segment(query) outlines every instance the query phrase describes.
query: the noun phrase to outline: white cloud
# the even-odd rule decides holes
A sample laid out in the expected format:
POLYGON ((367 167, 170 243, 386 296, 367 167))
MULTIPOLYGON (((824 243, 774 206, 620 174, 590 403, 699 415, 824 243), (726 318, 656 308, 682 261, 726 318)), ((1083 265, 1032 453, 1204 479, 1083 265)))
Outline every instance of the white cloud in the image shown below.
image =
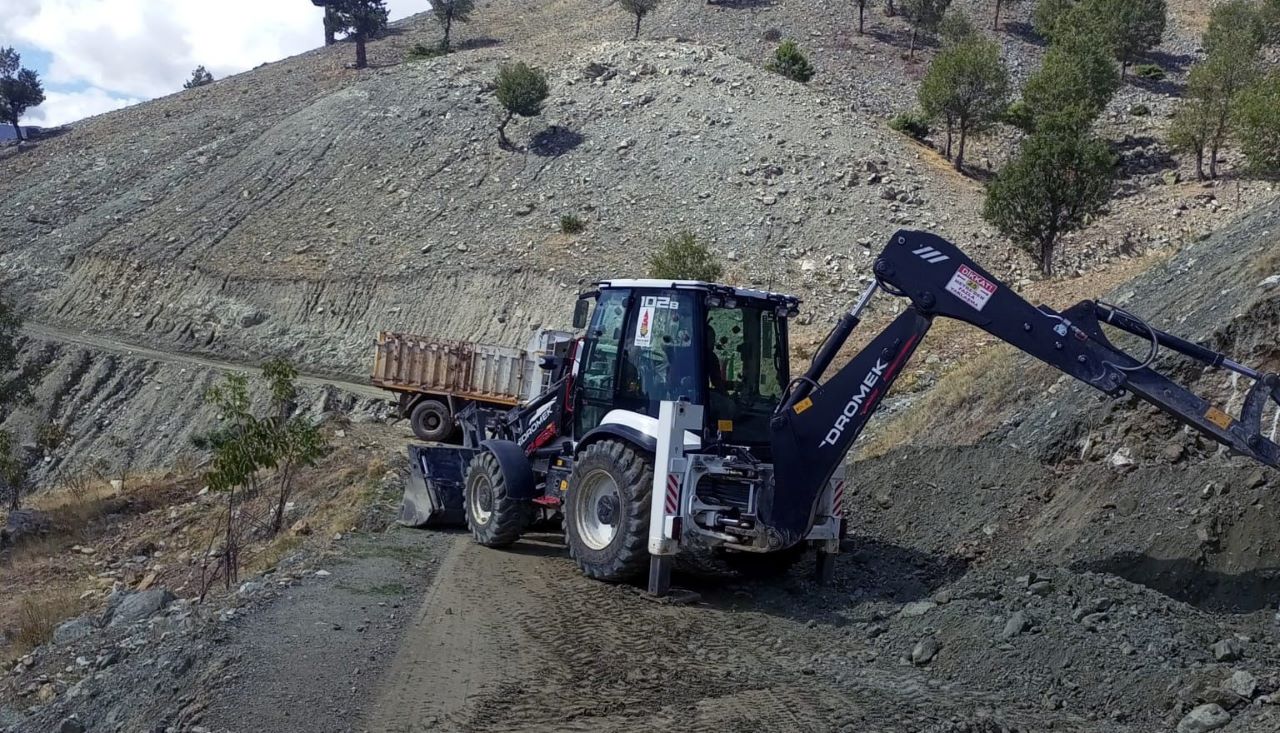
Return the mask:
MULTIPOLYGON (((108 98, 115 97, 121 106, 129 100, 147 99, 178 91, 196 65, 205 65, 218 79, 313 48, 322 41, 321 10, 305 0, 0 0, 0 36, 51 54, 52 62, 45 77, 46 87, 90 88, 89 92, 49 92, 47 102, 28 118, 71 119, 72 110, 94 108, 103 112, 108 98)), ((430 8, 426 0, 388 0, 393 20, 430 8)))
POLYGON ((23 119, 23 123, 45 127, 53 127, 124 107, 143 100, 136 98, 125 98, 114 96, 102 89, 90 88, 82 91, 69 92, 47 91, 45 103, 27 113, 23 119))

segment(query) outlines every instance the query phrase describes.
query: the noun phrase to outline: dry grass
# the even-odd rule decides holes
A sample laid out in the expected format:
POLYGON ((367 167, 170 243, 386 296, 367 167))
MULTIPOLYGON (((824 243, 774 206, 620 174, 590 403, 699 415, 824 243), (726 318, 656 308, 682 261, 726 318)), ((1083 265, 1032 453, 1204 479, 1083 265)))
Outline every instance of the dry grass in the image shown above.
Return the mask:
POLYGON ((1001 345, 993 347, 946 373, 934 387, 903 413, 878 430, 872 439, 858 448, 857 459, 876 458, 899 446, 916 443, 935 426, 945 428, 951 437, 962 433, 974 441, 999 423, 1002 410, 1015 402, 1019 393, 1017 378, 1025 373, 1013 347, 1001 345), (970 415, 979 407, 979 415, 970 415))
POLYGON ((42 592, 33 592, 24 595, 18 605, 12 645, 5 651, 10 658, 17 658, 52 639, 53 632, 61 622, 80 614, 82 607, 77 595, 70 591, 64 589, 42 592))

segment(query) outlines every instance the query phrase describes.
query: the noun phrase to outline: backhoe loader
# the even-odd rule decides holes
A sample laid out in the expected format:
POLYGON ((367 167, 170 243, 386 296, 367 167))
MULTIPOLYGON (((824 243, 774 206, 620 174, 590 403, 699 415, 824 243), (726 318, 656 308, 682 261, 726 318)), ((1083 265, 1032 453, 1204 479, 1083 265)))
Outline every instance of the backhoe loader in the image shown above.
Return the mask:
POLYGON ((844 459, 938 316, 967 322, 1114 398, 1131 393, 1232 450, 1269 466, 1280 467, 1280 446, 1261 433, 1264 408, 1280 404, 1280 378, 1158 329, 1116 305, 1088 299, 1061 313, 1033 306, 947 241, 929 233, 899 230, 874 262, 874 281, 834 327, 802 375, 789 372, 788 323, 799 314, 800 301, 792 296, 695 281, 623 279, 601 281, 577 299, 573 324, 583 335, 560 344, 542 365, 552 373, 551 386, 537 398, 506 412, 471 407, 459 415, 464 445, 411 445, 412 470, 400 522, 418 527, 436 521, 464 521, 477 543, 491 547, 511 546, 538 516, 561 519, 570 555, 587 577, 622 582, 648 574, 649 591, 659 595, 668 591, 672 557, 684 549, 703 548, 742 568, 782 567, 806 547, 816 549, 818 579, 829 580, 843 530, 844 459), (1239 416, 1233 416, 1151 368, 1161 348, 1253 380, 1239 416), (871 300, 880 292, 908 300, 905 310, 846 363, 831 369, 871 300), (1147 339, 1150 347, 1140 359, 1115 347, 1104 332, 1105 325, 1147 339))

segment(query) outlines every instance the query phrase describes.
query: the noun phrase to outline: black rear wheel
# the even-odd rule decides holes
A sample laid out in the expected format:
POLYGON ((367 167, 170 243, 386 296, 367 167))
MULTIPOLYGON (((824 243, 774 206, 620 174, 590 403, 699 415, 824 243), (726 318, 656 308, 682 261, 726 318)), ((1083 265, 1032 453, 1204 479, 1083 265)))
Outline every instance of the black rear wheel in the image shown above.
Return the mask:
POLYGON ((651 458, 626 443, 612 440, 603 440, 589 446, 576 461, 570 477, 565 503, 566 538, 570 554, 584 574, 592 578, 609 581, 626 581, 641 575, 648 566, 648 538, 653 471, 651 458))
POLYGON ((512 498, 507 493, 507 483, 496 458, 492 453, 485 451, 474 458, 468 467, 465 479, 464 504, 467 525, 477 543, 489 547, 506 547, 517 541, 524 530, 533 520, 536 508, 531 501, 512 498))
POLYGON ((454 431, 455 423, 448 407, 442 402, 435 400, 423 400, 413 407, 410 416, 411 426, 415 436, 424 441, 431 442, 438 442, 446 440, 454 431))

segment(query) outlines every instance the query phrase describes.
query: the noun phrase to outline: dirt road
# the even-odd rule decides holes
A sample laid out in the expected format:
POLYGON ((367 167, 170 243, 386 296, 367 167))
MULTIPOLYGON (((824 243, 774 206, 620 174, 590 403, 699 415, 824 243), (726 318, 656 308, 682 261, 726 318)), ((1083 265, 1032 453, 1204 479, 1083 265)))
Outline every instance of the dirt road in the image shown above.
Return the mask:
MULTIPOLYGON (((724 578, 685 575, 678 580, 702 592, 702 601, 690 606, 663 605, 644 599, 635 588, 592 582, 578 575, 553 534, 527 538, 508 551, 488 550, 459 535, 449 548, 390 669, 385 673, 379 696, 363 728, 374 731, 628 731, 643 730, 864 731, 981 730, 991 711, 1019 705, 994 693, 944 683, 893 658, 880 662, 856 624, 858 607, 845 605, 849 595, 838 590, 824 593, 798 573, 773 584, 747 584, 724 578), (973 721, 974 727, 945 728, 955 721, 973 721)), ((1043 729, 1043 719, 1035 710, 1003 712, 1000 716, 1043 729)), ((848 558, 844 582, 862 573, 856 557, 848 558)), ((1073 730, 1071 716, 1053 715, 1057 730, 1073 730)))
MULTIPOLYGON (((22 330, 24 335, 38 340, 57 342, 86 347, 95 350, 137 357, 160 363, 182 365, 233 373, 246 373, 257 374, 260 370, 251 365, 197 355, 192 353, 163 351, 109 337, 61 328, 40 323, 26 322, 22 330)), ((388 393, 368 384, 327 376, 303 373, 298 380, 299 384, 320 387, 333 387, 359 396, 383 399, 388 399, 388 393)))

